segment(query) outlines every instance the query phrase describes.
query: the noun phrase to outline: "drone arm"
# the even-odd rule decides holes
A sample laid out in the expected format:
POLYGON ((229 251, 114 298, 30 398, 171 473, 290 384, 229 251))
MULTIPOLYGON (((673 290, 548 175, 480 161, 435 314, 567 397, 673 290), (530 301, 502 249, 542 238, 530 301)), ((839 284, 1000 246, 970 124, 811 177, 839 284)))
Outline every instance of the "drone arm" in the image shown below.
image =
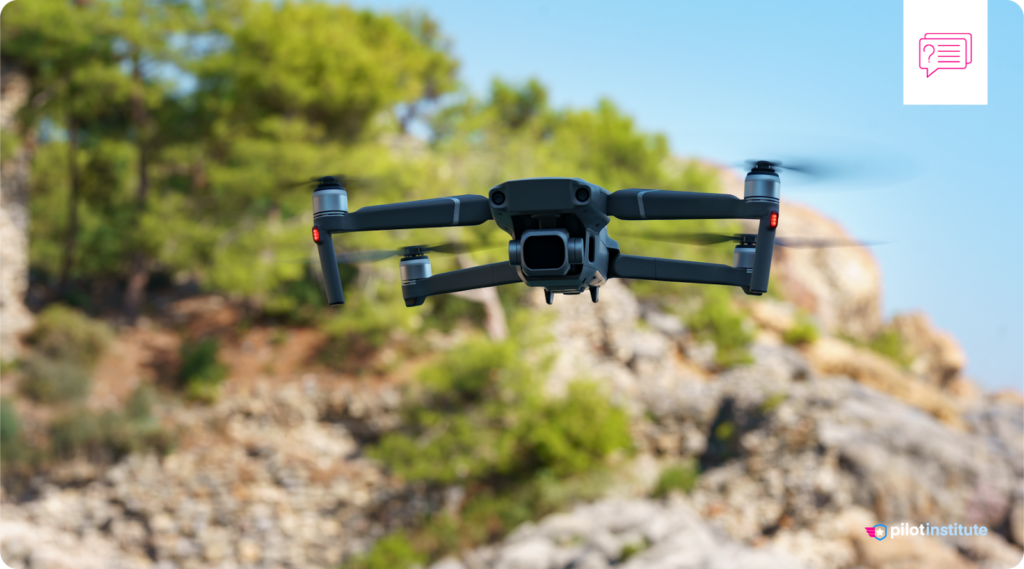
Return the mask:
POLYGON ((760 220, 756 244, 752 274, 749 284, 750 290, 757 294, 767 292, 771 265, 774 248, 776 232, 770 223, 770 216, 763 216, 760 220))
POLYGON ((628 278, 675 282, 685 282, 728 285, 749 288, 751 281, 751 274, 745 269, 716 264, 618 254, 611 261, 609 271, 611 278, 628 278))
POLYGON ((322 231, 317 245, 327 297, 329 305, 344 304, 344 298, 342 284, 332 237, 328 231, 322 231))
POLYGON ((407 307, 422 305, 426 297, 435 295, 523 282, 515 267, 506 262, 500 262, 440 274, 401 285, 407 307))
POLYGON ((753 202, 737 198, 728 194, 723 194, 635 189, 627 189, 614 192, 608 197, 607 206, 608 215, 627 220, 660 219, 746 219, 763 217, 769 214, 771 209, 777 209, 777 205, 764 202, 753 202))
POLYGON ((462 195, 457 196, 365 207, 349 214, 325 217, 319 220, 322 230, 332 233, 421 228, 478 225, 492 219, 488 198, 477 195, 462 195))

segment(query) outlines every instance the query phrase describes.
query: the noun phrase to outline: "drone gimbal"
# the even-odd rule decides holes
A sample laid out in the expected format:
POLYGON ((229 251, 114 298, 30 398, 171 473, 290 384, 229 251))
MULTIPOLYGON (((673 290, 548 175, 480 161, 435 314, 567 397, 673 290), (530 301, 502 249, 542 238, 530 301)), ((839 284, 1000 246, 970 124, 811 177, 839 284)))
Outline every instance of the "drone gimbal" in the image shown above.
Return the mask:
POLYGON ((767 291, 779 211, 780 179, 771 162, 757 161, 746 176, 743 200, 731 195, 640 189, 627 189, 611 192, 578 178, 539 178, 508 181, 492 188, 487 196, 465 195, 367 207, 349 213, 347 192, 337 177, 321 177, 313 193, 314 223, 312 233, 318 249, 329 305, 345 303, 332 235, 349 232, 478 225, 491 220, 511 236, 508 261, 432 275, 429 260, 424 249, 411 248, 399 259, 403 296, 408 307, 421 305, 428 296, 521 282, 544 289, 547 302, 551 305, 554 293, 577 295, 589 289, 593 301, 597 303, 599 287, 612 278, 625 278, 738 286, 749 295, 760 295, 767 291), (734 266, 621 254, 618 243, 607 235, 607 227, 611 217, 626 220, 759 219, 758 234, 742 236, 734 251, 734 266))

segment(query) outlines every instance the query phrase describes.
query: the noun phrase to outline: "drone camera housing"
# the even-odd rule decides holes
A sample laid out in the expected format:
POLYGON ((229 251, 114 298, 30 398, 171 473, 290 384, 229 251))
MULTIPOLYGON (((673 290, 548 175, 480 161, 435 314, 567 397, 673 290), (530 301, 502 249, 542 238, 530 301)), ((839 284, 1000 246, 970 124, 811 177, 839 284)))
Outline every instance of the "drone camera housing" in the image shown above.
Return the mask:
POLYGON ((524 273, 529 276, 563 276, 567 274, 572 264, 581 264, 583 260, 584 239, 580 238, 571 238, 567 229, 526 230, 519 241, 510 243, 510 264, 521 266, 524 273))

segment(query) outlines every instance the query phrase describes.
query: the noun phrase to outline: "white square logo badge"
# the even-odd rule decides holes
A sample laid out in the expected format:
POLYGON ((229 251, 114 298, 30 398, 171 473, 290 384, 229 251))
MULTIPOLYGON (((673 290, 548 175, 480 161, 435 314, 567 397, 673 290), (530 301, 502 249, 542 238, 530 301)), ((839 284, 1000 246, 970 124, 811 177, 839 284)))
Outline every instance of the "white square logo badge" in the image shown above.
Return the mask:
POLYGON ((904 0, 904 36, 903 40, 904 105, 987 105, 987 0, 904 0))

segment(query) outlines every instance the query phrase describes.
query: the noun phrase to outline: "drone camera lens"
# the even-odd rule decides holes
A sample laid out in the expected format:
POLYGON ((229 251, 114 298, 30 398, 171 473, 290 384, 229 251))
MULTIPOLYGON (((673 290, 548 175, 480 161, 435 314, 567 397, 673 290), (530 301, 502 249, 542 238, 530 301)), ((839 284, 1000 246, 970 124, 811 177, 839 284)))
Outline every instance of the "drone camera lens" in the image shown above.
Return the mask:
POLYGON ((493 193, 491 197, 492 201, 495 205, 502 205, 505 201, 505 196, 503 192, 499 191, 493 193))
POLYGON ((590 189, 586 187, 582 187, 577 190, 575 194, 577 201, 582 202, 586 202, 590 197, 590 189))

